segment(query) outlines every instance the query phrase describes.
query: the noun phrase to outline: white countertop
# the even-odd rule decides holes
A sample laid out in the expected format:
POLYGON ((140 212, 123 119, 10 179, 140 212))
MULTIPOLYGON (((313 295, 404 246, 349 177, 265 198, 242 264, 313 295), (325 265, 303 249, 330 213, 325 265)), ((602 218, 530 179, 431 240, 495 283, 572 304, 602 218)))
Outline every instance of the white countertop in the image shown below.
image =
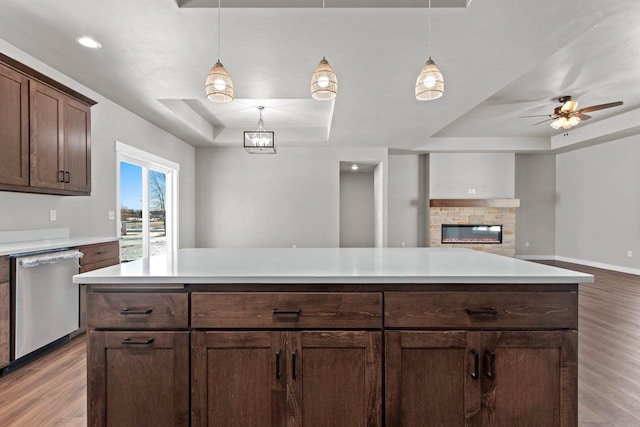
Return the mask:
POLYGON ((581 273, 526 261, 467 249, 447 248, 322 248, 230 249, 192 248, 105 268, 74 276, 73 283, 90 284, 191 284, 214 283, 260 283, 283 284, 307 283, 324 284, 390 283, 441 283, 532 284, 593 283, 593 276, 581 273))
POLYGON ((109 242, 119 240, 115 237, 78 237, 68 238, 62 238, 35 240, 6 243, 0 243, 0 256, 9 255, 13 255, 31 252, 41 251, 92 244, 109 242))

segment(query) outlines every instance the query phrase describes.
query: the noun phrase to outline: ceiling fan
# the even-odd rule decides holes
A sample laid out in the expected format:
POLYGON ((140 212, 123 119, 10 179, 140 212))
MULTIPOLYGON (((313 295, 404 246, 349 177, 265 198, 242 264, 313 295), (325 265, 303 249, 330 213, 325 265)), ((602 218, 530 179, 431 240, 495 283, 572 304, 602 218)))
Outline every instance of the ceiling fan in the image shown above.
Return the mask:
POLYGON ((622 105, 623 101, 618 101, 609 103, 596 105, 578 109, 578 101, 573 101, 571 96, 562 96, 557 99, 562 105, 555 108, 552 114, 544 115, 537 115, 523 116, 519 118, 542 117, 548 117, 548 118, 532 125, 533 126, 553 120, 554 121, 550 124, 552 128, 557 129, 561 127, 565 129, 569 129, 574 126, 578 125, 581 121, 590 119, 592 117, 584 113, 586 113, 614 107, 622 105))

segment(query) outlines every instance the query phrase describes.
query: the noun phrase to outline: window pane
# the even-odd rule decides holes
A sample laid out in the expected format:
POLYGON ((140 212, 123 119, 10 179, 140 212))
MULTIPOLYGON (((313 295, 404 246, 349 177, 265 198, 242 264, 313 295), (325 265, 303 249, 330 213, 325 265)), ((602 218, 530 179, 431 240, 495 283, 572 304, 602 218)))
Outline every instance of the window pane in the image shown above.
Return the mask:
POLYGON ((142 258, 143 251, 142 218, 142 167, 124 162, 120 162, 120 192, 121 204, 120 256, 121 262, 127 262, 142 258))
POLYGON ((167 252, 166 251, 166 176, 164 173, 152 170, 149 170, 149 226, 150 256, 167 252))

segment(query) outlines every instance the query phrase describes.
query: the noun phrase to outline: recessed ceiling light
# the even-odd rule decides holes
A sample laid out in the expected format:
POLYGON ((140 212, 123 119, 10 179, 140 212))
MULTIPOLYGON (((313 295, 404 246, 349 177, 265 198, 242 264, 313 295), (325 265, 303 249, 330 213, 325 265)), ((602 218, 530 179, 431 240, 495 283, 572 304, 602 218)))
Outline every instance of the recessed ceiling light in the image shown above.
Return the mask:
POLYGON ((352 164, 351 168, 353 171, 357 171, 358 169, 358 165, 356 164, 352 164))
POLYGON ((79 44, 88 48, 94 49, 98 49, 102 47, 102 45, 97 41, 90 37, 82 36, 84 37, 77 37, 76 40, 79 44))

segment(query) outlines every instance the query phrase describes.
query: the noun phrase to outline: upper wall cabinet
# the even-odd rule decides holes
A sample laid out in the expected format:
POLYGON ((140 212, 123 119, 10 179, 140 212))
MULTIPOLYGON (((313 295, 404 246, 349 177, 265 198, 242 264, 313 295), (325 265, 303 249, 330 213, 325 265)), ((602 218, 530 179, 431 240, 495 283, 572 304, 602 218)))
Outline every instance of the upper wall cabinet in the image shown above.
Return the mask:
POLYGON ((96 102, 1 54, 0 55, 0 190, 68 195, 89 195, 91 190, 90 108, 96 102))

